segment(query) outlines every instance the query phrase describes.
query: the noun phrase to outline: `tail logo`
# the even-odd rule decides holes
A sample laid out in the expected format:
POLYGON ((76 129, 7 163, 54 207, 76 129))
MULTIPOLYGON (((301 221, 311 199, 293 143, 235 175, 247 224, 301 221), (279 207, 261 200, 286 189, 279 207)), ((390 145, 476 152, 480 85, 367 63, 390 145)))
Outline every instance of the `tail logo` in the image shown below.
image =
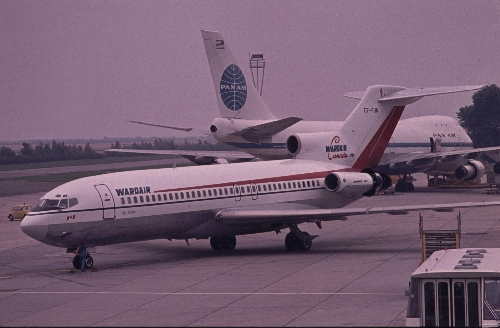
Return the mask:
POLYGON ((237 65, 231 64, 225 70, 221 78, 220 85, 220 90, 221 98, 223 102, 227 108, 233 111, 237 111, 241 109, 244 105, 246 101, 247 97, 247 87, 245 78, 241 70, 237 65))
POLYGON ((330 160, 338 158, 346 158, 350 156, 346 153, 347 149, 347 145, 343 145, 339 144, 340 140, 340 136, 334 136, 331 141, 329 146, 328 144, 326 147, 326 152, 328 156, 329 161, 330 160))

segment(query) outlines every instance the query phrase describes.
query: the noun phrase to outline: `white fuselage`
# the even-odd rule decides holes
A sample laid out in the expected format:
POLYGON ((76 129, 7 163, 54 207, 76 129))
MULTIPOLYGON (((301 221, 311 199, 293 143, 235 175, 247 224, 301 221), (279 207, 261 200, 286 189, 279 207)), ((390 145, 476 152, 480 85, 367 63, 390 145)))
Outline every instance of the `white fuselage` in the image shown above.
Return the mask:
POLYGON ((216 236, 235 235, 278 230, 284 227, 283 223, 277 226, 268 224, 240 227, 225 225, 217 222, 215 218, 218 211, 230 208, 289 209, 330 208, 342 207, 362 197, 362 195, 349 196, 334 194, 325 189, 323 179, 328 173, 338 169, 348 170, 330 163, 295 159, 289 160, 197 167, 187 167, 114 173, 84 178, 63 184, 43 196, 42 200, 72 199, 73 205, 67 208, 39 208, 34 210, 22 221, 21 228, 25 233, 38 240, 54 246, 70 247, 84 241, 89 245, 96 246, 124 242, 164 238, 171 239, 204 238, 216 236))
MULTIPOLYGON (((431 115, 400 120, 393 134, 381 161, 404 154, 418 152, 431 153, 431 143, 430 138, 441 140, 441 151, 449 151, 474 148, 471 139, 455 119, 447 116, 431 115)), ((241 150, 263 159, 277 159, 292 158, 286 148, 286 141, 289 136, 300 133, 312 133, 338 131, 343 121, 301 121, 267 139, 257 143, 250 142, 239 136, 229 135, 249 127, 269 122, 265 121, 230 119, 218 119, 218 131, 212 134, 217 140, 234 146, 241 150)))

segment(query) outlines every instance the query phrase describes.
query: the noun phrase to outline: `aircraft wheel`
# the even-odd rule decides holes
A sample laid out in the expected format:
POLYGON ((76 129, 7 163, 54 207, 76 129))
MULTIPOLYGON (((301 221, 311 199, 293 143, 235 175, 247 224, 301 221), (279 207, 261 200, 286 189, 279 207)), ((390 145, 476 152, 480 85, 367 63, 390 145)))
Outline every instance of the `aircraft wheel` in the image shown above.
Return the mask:
POLYGON ((285 240, 285 246, 288 251, 296 251, 299 247, 300 239, 292 232, 290 232, 286 235, 285 240))
POLYGON ((76 269, 80 269, 81 267, 81 263, 79 255, 77 255, 73 257, 72 263, 74 268, 76 269))
POLYGON ((228 236, 226 237, 222 237, 222 238, 224 241, 224 249, 227 250, 234 250, 234 249, 236 245, 236 237, 234 236, 228 236))
MULTIPOLYGON (((73 257, 72 263, 74 268, 77 269, 81 269, 81 262, 79 254, 73 257)), ((93 259, 89 254, 88 256, 87 254, 85 266, 86 264, 86 269, 90 269, 92 268, 94 263, 93 259)))
POLYGON ((94 263, 93 258, 89 255, 87 255, 86 260, 85 266, 86 264, 86 269, 90 269, 92 268, 94 263))
POLYGON ((410 182, 407 184, 407 190, 411 192, 415 191, 414 190, 414 184, 410 182))
POLYGON ((13 216, 9 214, 8 218, 11 222, 12 221, 14 220, 13 216))
MULTIPOLYGON (((312 245, 312 240, 309 240, 303 241, 298 238, 297 239, 299 243, 299 250, 302 251, 308 251, 311 249, 312 245)), ((304 233, 305 235, 309 237, 310 235, 309 233, 305 232, 304 233)))
POLYGON ((221 250, 224 248, 224 244, 223 237, 211 237, 210 240, 210 244, 213 250, 221 250))

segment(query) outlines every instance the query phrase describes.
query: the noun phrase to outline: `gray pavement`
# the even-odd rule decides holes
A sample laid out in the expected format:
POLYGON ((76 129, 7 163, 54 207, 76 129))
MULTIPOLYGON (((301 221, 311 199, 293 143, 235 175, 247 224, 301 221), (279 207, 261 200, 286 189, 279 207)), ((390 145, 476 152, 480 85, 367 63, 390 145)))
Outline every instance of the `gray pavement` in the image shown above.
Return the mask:
MULTIPOLYGON (((287 252, 284 246, 284 234, 269 233, 240 236, 235 250, 218 252, 211 250, 208 240, 190 240, 190 247, 183 241, 156 240, 100 247, 93 256, 97 272, 71 273, 71 256, 61 249, 41 244, 24 235, 19 228, 20 221, 9 222, 6 217, 10 206, 22 201, 35 203, 42 193, 0 197, 0 211, 4 218, 0 220, 0 326, 404 326, 407 300, 404 294, 410 275, 418 266, 421 254, 421 247, 418 230, 418 212, 407 215, 368 215, 353 217, 346 221, 324 222, 321 231, 313 223, 300 226, 312 234, 319 234, 309 252, 287 252)), ((487 195, 483 189, 447 191, 429 189, 418 185, 415 193, 381 195, 363 199, 351 206, 419 204, 498 200, 499 195, 487 195)), ((462 247, 500 247, 500 218, 497 208, 475 208, 462 211, 462 247)), ((456 213, 439 213, 424 211, 425 229, 456 229, 456 213)))

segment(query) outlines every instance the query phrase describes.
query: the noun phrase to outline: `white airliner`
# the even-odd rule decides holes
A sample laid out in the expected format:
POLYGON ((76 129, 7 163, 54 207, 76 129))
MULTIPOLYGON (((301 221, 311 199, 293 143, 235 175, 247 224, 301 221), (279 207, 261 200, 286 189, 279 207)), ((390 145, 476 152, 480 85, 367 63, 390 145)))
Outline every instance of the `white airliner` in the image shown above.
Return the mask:
MULTIPOLYGON (((291 135, 299 133, 311 133, 337 131, 343 122, 339 121, 304 121, 296 117, 277 119, 267 107, 252 83, 245 76, 220 32, 201 31, 212 76, 221 117, 215 119, 210 126, 211 134, 216 140, 236 147, 243 152, 158 151, 112 150, 110 151, 174 154, 183 156, 198 164, 225 163, 229 161, 248 161, 255 157, 265 160, 291 158, 286 148, 286 140, 291 135)), ((403 176, 396 185, 396 191, 413 191, 413 185, 407 176, 417 172, 452 171, 461 179, 479 179, 484 175, 485 167, 479 160, 473 160, 481 154, 487 155, 496 161, 500 160, 500 147, 474 149, 471 139, 455 119, 446 116, 432 115, 401 120, 395 130, 385 154, 378 165, 378 170, 389 175, 403 176)), ((130 122, 179 130, 188 132, 194 128, 184 128, 134 121, 130 122)), ((359 100, 364 92, 350 92, 345 96, 359 100)), ((495 173, 500 173, 500 163, 495 166, 495 173)))
MULTIPOLYGON (((284 240, 287 250, 310 250, 314 237, 298 228, 299 223, 314 222, 321 228, 321 220, 345 220, 346 216, 374 213, 404 214, 409 211, 427 209, 443 211, 461 207, 482 206, 499 206, 500 202, 448 204, 434 204, 426 206, 404 206, 342 209, 348 204, 388 187, 391 180, 385 175, 376 173, 369 167, 380 160, 405 106, 425 96, 478 89, 482 86, 451 87, 424 89, 409 89, 393 86, 371 86, 353 111, 337 131, 291 135, 287 141, 288 151, 294 155, 294 159, 265 161, 220 165, 184 167, 113 173, 83 178, 66 183, 45 194, 21 223, 22 231, 42 243, 67 248, 68 252, 73 251, 79 243, 84 242, 90 247, 151 239, 176 239, 209 238, 213 250, 234 249, 237 235, 291 229, 284 240)), ((230 83, 237 91, 238 85, 236 80, 230 83)), ((78 267, 76 256, 73 266, 78 267)), ((88 267, 94 262, 90 257, 88 267)))

